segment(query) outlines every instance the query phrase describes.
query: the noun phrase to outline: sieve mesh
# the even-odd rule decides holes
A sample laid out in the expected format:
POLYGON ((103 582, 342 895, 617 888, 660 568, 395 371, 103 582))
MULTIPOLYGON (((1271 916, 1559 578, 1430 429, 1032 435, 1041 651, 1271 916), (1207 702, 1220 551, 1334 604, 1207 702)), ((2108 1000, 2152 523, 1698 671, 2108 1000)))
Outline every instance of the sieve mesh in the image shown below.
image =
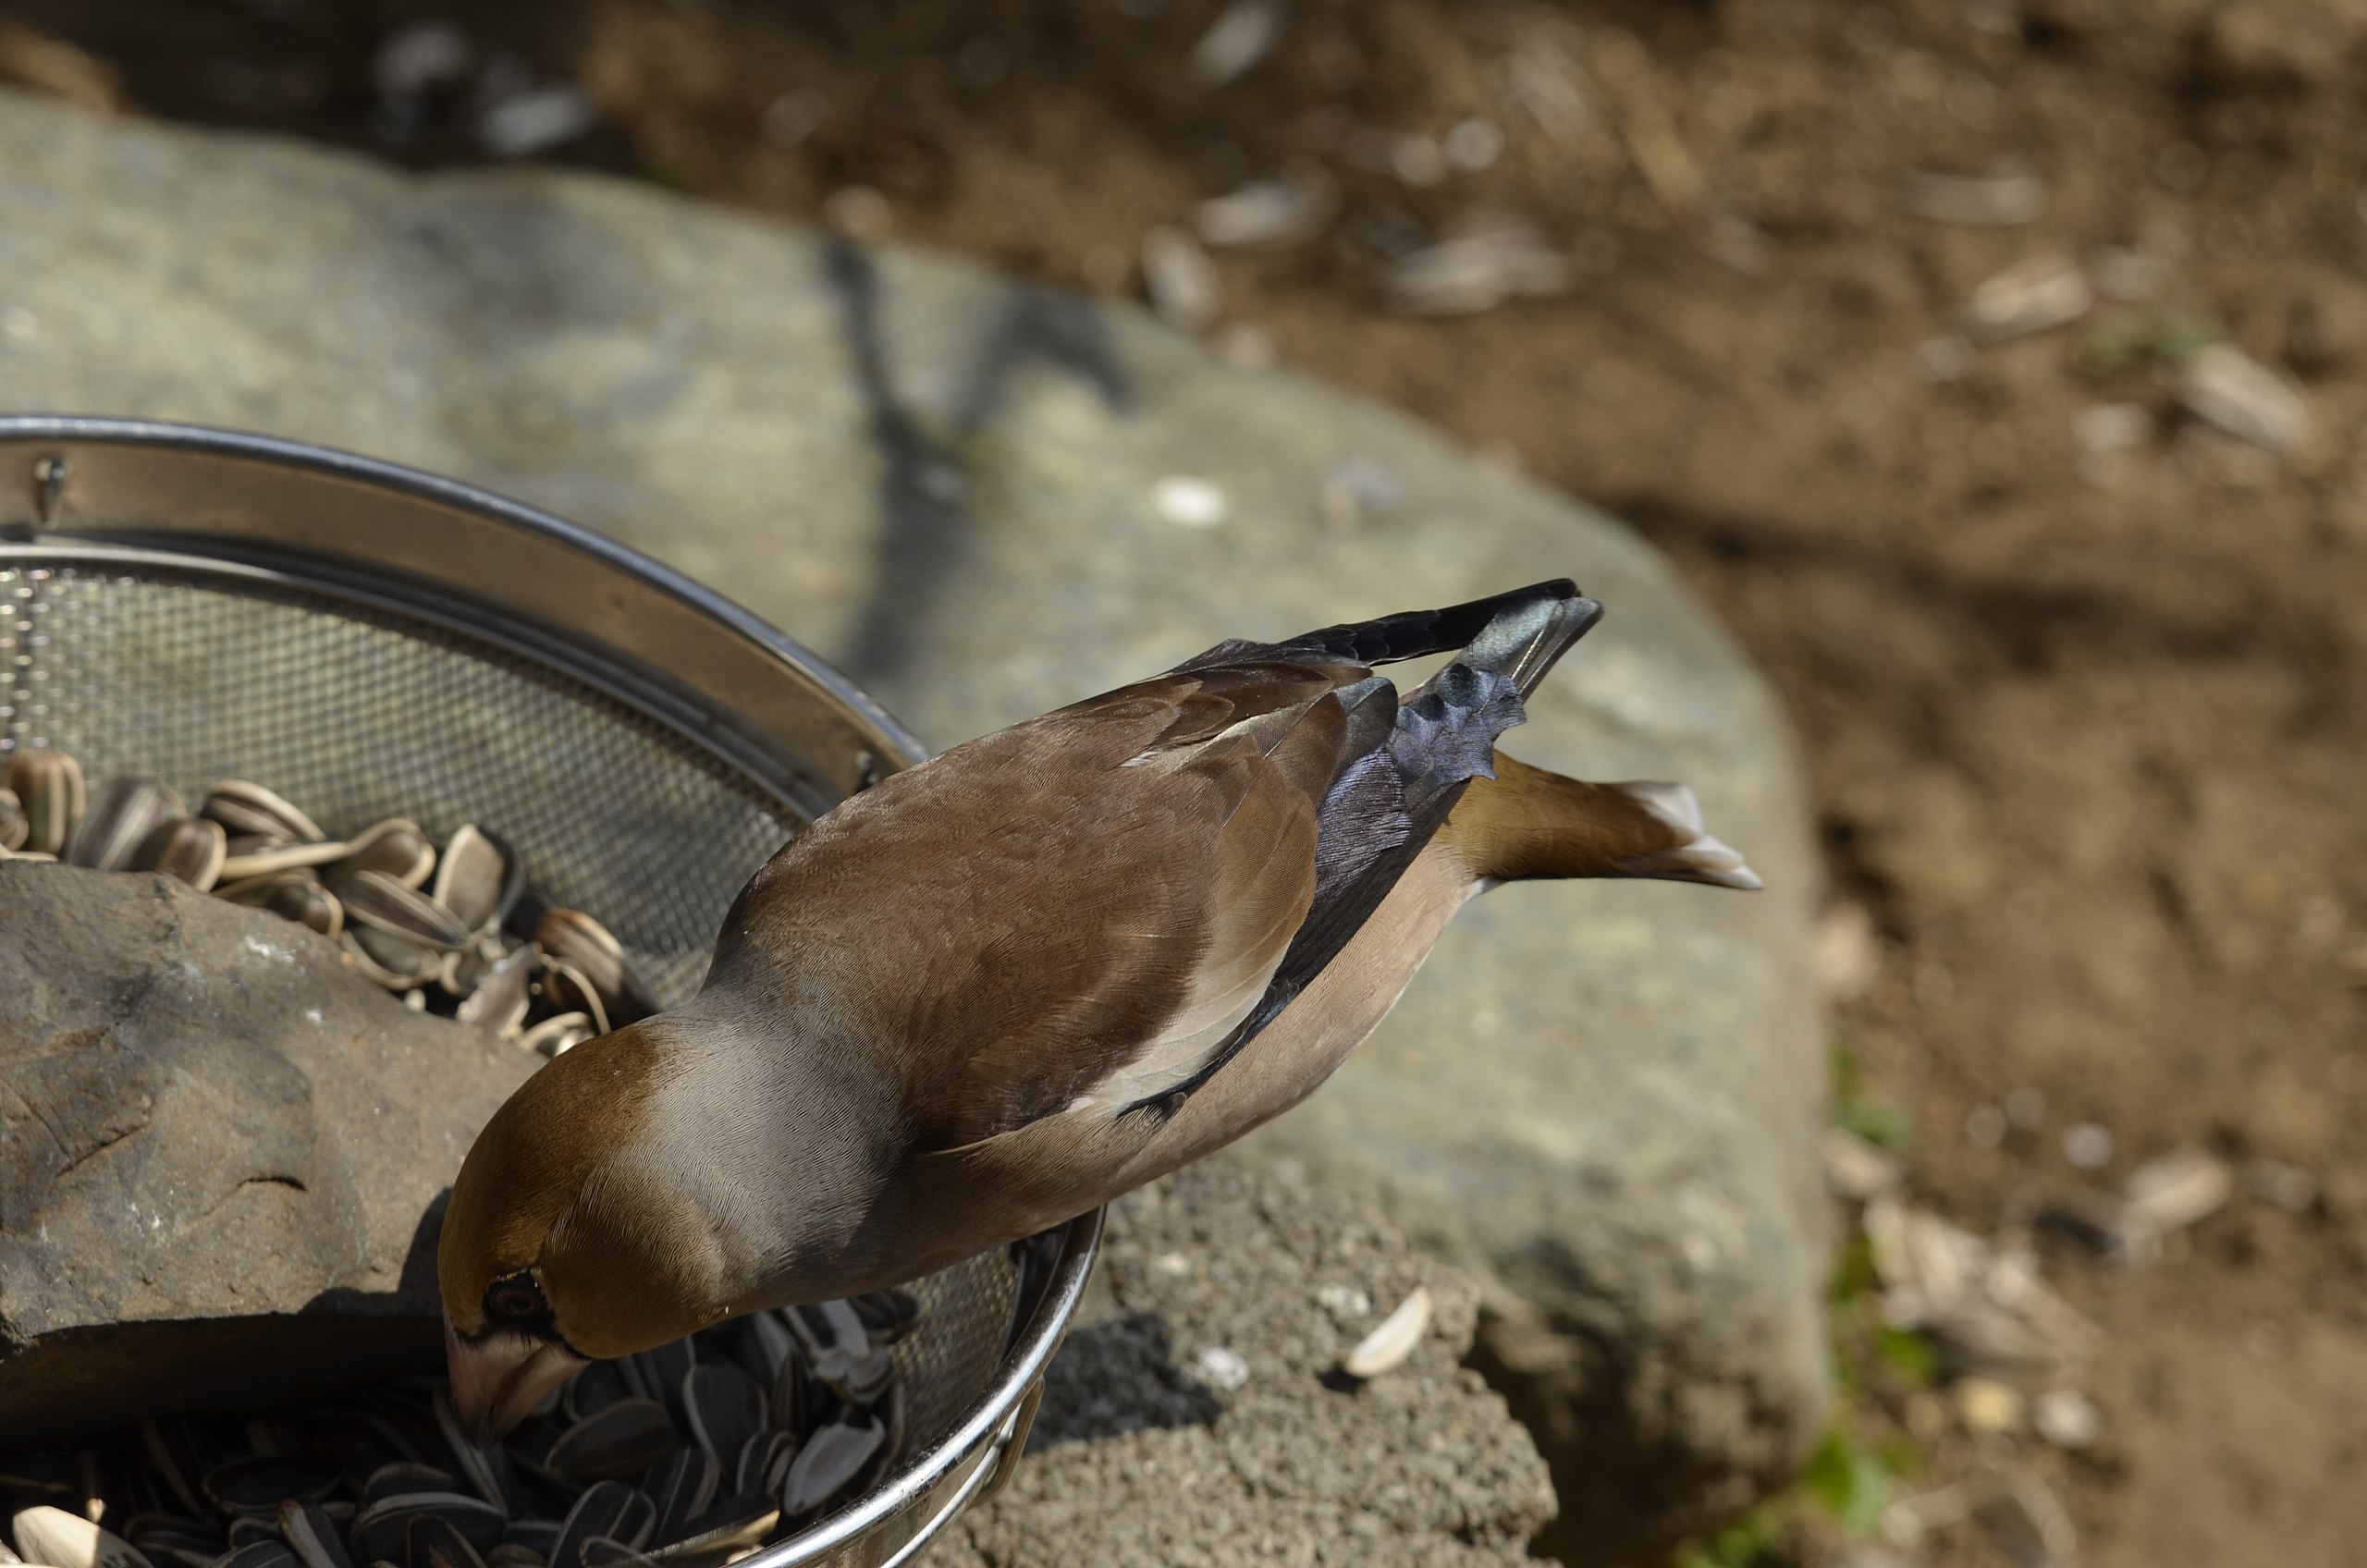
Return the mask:
MULTIPOLYGON (((16 749, 53 747, 74 753, 93 782, 137 773, 165 780, 190 802, 226 777, 261 783, 300 805, 336 837, 394 815, 410 816, 439 841, 466 821, 502 837, 520 857, 534 896, 592 913, 617 935, 654 998, 670 1007, 696 990, 722 916, 739 888, 802 823, 701 747, 567 674, 435 624, 293 588, 202 570, 12 564, 0 550, 0 767, 16 749)), ((908 1466, 948 1433, 991 1383, 1016 1302, 1016 1268, 1000 1249, 915 1283, 923 1321, 892 1353, 905 1387, 908 1466)))

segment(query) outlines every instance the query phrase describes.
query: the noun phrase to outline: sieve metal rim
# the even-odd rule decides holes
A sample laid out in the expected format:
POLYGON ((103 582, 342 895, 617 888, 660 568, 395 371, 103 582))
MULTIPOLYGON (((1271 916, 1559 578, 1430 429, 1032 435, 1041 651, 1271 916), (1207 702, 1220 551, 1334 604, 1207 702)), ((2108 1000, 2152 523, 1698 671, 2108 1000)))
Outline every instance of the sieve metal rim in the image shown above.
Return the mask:
MULTIPOLYGON (((0 415, 0 562, 162 570, 295 590, 411 619, 559 671, 707 751, 746 781, 811 816, 880 776, 925 759, 926 747, 839 670, 744 608, 636 551, 553 515, 472 485, 366 457, 289 440, 197 425, 80 415, 0 415), (202 476, 297 482, 292 495, 370 496, 466 521, 548 550, 581 580, 627 586, 732 654, 743 684, 770 676, 793 684, 803 705, 831 708, 841 728, 867 742, 840 778, 813 779, 811 760, 763 728, 760 694, 685 681, 580 619, 551 613, 547 594, 518 603, 372 551, 388 543, 356 532, 327 545, 279 525, 261 501, 205 521, 171 513, 166 495, 202 476), (685 719, 730 703, 732 723, 720 731, 685 719), (42 459, 66 459, 66 485, 44 484, 42 459)), ((1045 1369, 1067 1332, 1098 1251, 1104 1210, 1066 1224, 1049 1279, 968 1415, 876 1492, 811 1529, 743 1560, 744 1568, 889 1568, 905 1562, 973 1499, 995 1490, 1019 1456, 1045 1369)), ((285 508, 292 493, 264 484, 265 497, 285 508)))

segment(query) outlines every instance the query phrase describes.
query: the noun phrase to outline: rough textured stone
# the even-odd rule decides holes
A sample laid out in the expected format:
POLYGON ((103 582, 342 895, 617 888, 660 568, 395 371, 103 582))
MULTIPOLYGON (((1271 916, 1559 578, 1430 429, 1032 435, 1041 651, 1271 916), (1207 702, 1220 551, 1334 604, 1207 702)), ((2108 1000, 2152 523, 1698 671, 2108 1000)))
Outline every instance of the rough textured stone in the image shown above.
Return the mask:
POLYGON ((90 1431, 169 1405, 241 1407, 313 1395, 388 1370, 435 1366, 442 1354, 433 1247, 443 1193, 477 1130, 536 1063, 482 1032, 408 1011, 354 971, 333 944, 276 916, 227 904, 164 877, 0 861, 0 1444, 90 1431))
POLYGON ((1282 373, 1232 370, 1133 310, 1042 292, 938 257, 862 251, 612 180, 524 170, 412 178, 353 158, 280 143, 93 120, 19 98, 0 98, 0 405, 203 420, 328 442, 480 481, 607 531, 729 592, 842 665, 940 744, 1159 668, 1225 635, 1256 636, 1573 574, 1611 611, 1542 692, 1511 751, 1589 778, 1683 778, 1771 884, 1762 896, 1640 883, 1511 888, 1460 919, 1388 1025, 1321 1095, 1254 1141, 1264 1156, 1376 1194, 1408 1232, 1473 1268, 1490 1294, 1481 1357, 1512 1374, 1555 1460, 1565 1504, 1609 1553, 1695 1522, 1782 1464, 1817 1423, 1823 1378, 1814 1133, 1823 1051, 1804 957, 1815 873, 1800 784, 1768 688, 1660 557, 1613 521, 1479 460, 1420 423, 1282 373), (1171 521, 1158 482, 1176 475, 1216 484, 1227 515, 1205 527, 1171 521))
POLYGON ((1479 1302, 1471 1281, 1414 1250, 1360 1203, 1250 1172, 1222 1156, 1123 1200, 1113 1212, 1104 1257, 1084 1311, 1052 1369, 1026 1459, 1000 1501, 963 1519, 927 1558, 933 1568, 1067 1568, 1073 1564, 1159 1563, 1189 1568, 1275 1563, 1459 1567, 1527 1561, 1526 1543, 1554 1510, 1552 1488, 1534 1444, 1477 1373, 1458 1364, 1472 1343, 1479 1302), (1343 1354, 1417 1284, 1436 1302, 1429 1329, 1404 1366, 1361 1386, 1337 1371, 1343 1354), (1326 1306, 1326 1291, 1360 1294, 1367 1310, 1326 1306), (1233 1363, 1230 1379, 1204 1362, 1233 1363))

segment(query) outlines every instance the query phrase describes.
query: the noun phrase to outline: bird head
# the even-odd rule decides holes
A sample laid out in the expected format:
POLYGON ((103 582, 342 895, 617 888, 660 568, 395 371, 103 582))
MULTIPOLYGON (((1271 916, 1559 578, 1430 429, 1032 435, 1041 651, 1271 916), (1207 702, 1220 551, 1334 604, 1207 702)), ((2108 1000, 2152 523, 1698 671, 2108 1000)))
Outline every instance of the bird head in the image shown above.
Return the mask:
POLYGON ((582 1365, 664 1344, 727 1315, 708 1228, 679 1171, 665 1168, 666 1139, 645 1136, 656 1104, 665 1051, 647 1024, 625 1028, 567 1051, 522 1084, 480 1133, 454 1183, 440 1238, 438 1269, 454 1403, 464 1427, 483 1444, 499 1439, 582 1365))

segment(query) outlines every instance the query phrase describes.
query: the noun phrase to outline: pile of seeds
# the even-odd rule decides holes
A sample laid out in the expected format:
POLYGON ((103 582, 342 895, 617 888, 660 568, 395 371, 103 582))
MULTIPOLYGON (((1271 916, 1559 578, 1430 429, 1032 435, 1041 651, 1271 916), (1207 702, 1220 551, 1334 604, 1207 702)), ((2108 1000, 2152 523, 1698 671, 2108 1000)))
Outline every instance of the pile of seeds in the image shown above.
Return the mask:
MULTIPOLYGON (((258 1419, 164 1416, 75 1450, 0 1457, 0 1500, 13 1519, 14 1553, 0 1544, 0 1562, 84 1568, 590 1568, 656 1561, 695 1568, 749 1552, 869 1489, 904 1453, 905 1394, 889 1352, 921 1318, 914 1297, 891 1289, 861 1298, 754 1315, 644 1354, 587 1366, 494 1451, 479 1451, 460 1427, 443 1378, 403 1378, 363 1390, 346 1404, 258 1419)), ((162 782, 134 777, 90 788, 70 754, 33 749, 13 758, 0 791, 0 856, 170 875, 228 900, 270 911, 337 942, 358 968, 414 1008, 434 1009, 550 1056, 652 1011, 614 937, 589 914, 533 903, 517 857, 491 832, 463 825, 436 846, 412 820, 394 817, 337 840, 299 807, 261 785, 227 779, 207 791, 193 813, 162 782)))
POLYGON ((520 862, 495 835, 472 824, 457 827, 439 847, 410 818, 388 818, 345 839, 331 839, 308 814, 267 788, 241 780, 223 780, 207 791, 192 814, 176 792, 157 780, 126 777, 90 789, 75 758, 56 750, 29 750, 15 755, 0 790, 0 855, 64 862, 94 869, 160 872, 233 902, 268 910, 338 942, 355 967, 411 1006, 457 1017, 549 1056, 653 1011, 611 932, 583 912, 543 906, 525 895, 520 862))
POLYGON ((7 1500, 16 1550, 0 1559, 62 1568, 593 1568, 661 1562, 688 1568, 721 1563, 790 1533, 867 1490, 899 1461, 906 1442, 904 1393, 887 1348, 916 1327, 920 1310, 911 1295, 892 1289, 852 1300, 754 1315, 637 1355, 589 1366, 497 1449, 479 1451, 460 1427, 442 1378, 406 1378, 364 1390, 349 1404, 243 1421, 204 1416, 153 1418, 81 1449, 0 1458, 0 1497, 7 1500))

